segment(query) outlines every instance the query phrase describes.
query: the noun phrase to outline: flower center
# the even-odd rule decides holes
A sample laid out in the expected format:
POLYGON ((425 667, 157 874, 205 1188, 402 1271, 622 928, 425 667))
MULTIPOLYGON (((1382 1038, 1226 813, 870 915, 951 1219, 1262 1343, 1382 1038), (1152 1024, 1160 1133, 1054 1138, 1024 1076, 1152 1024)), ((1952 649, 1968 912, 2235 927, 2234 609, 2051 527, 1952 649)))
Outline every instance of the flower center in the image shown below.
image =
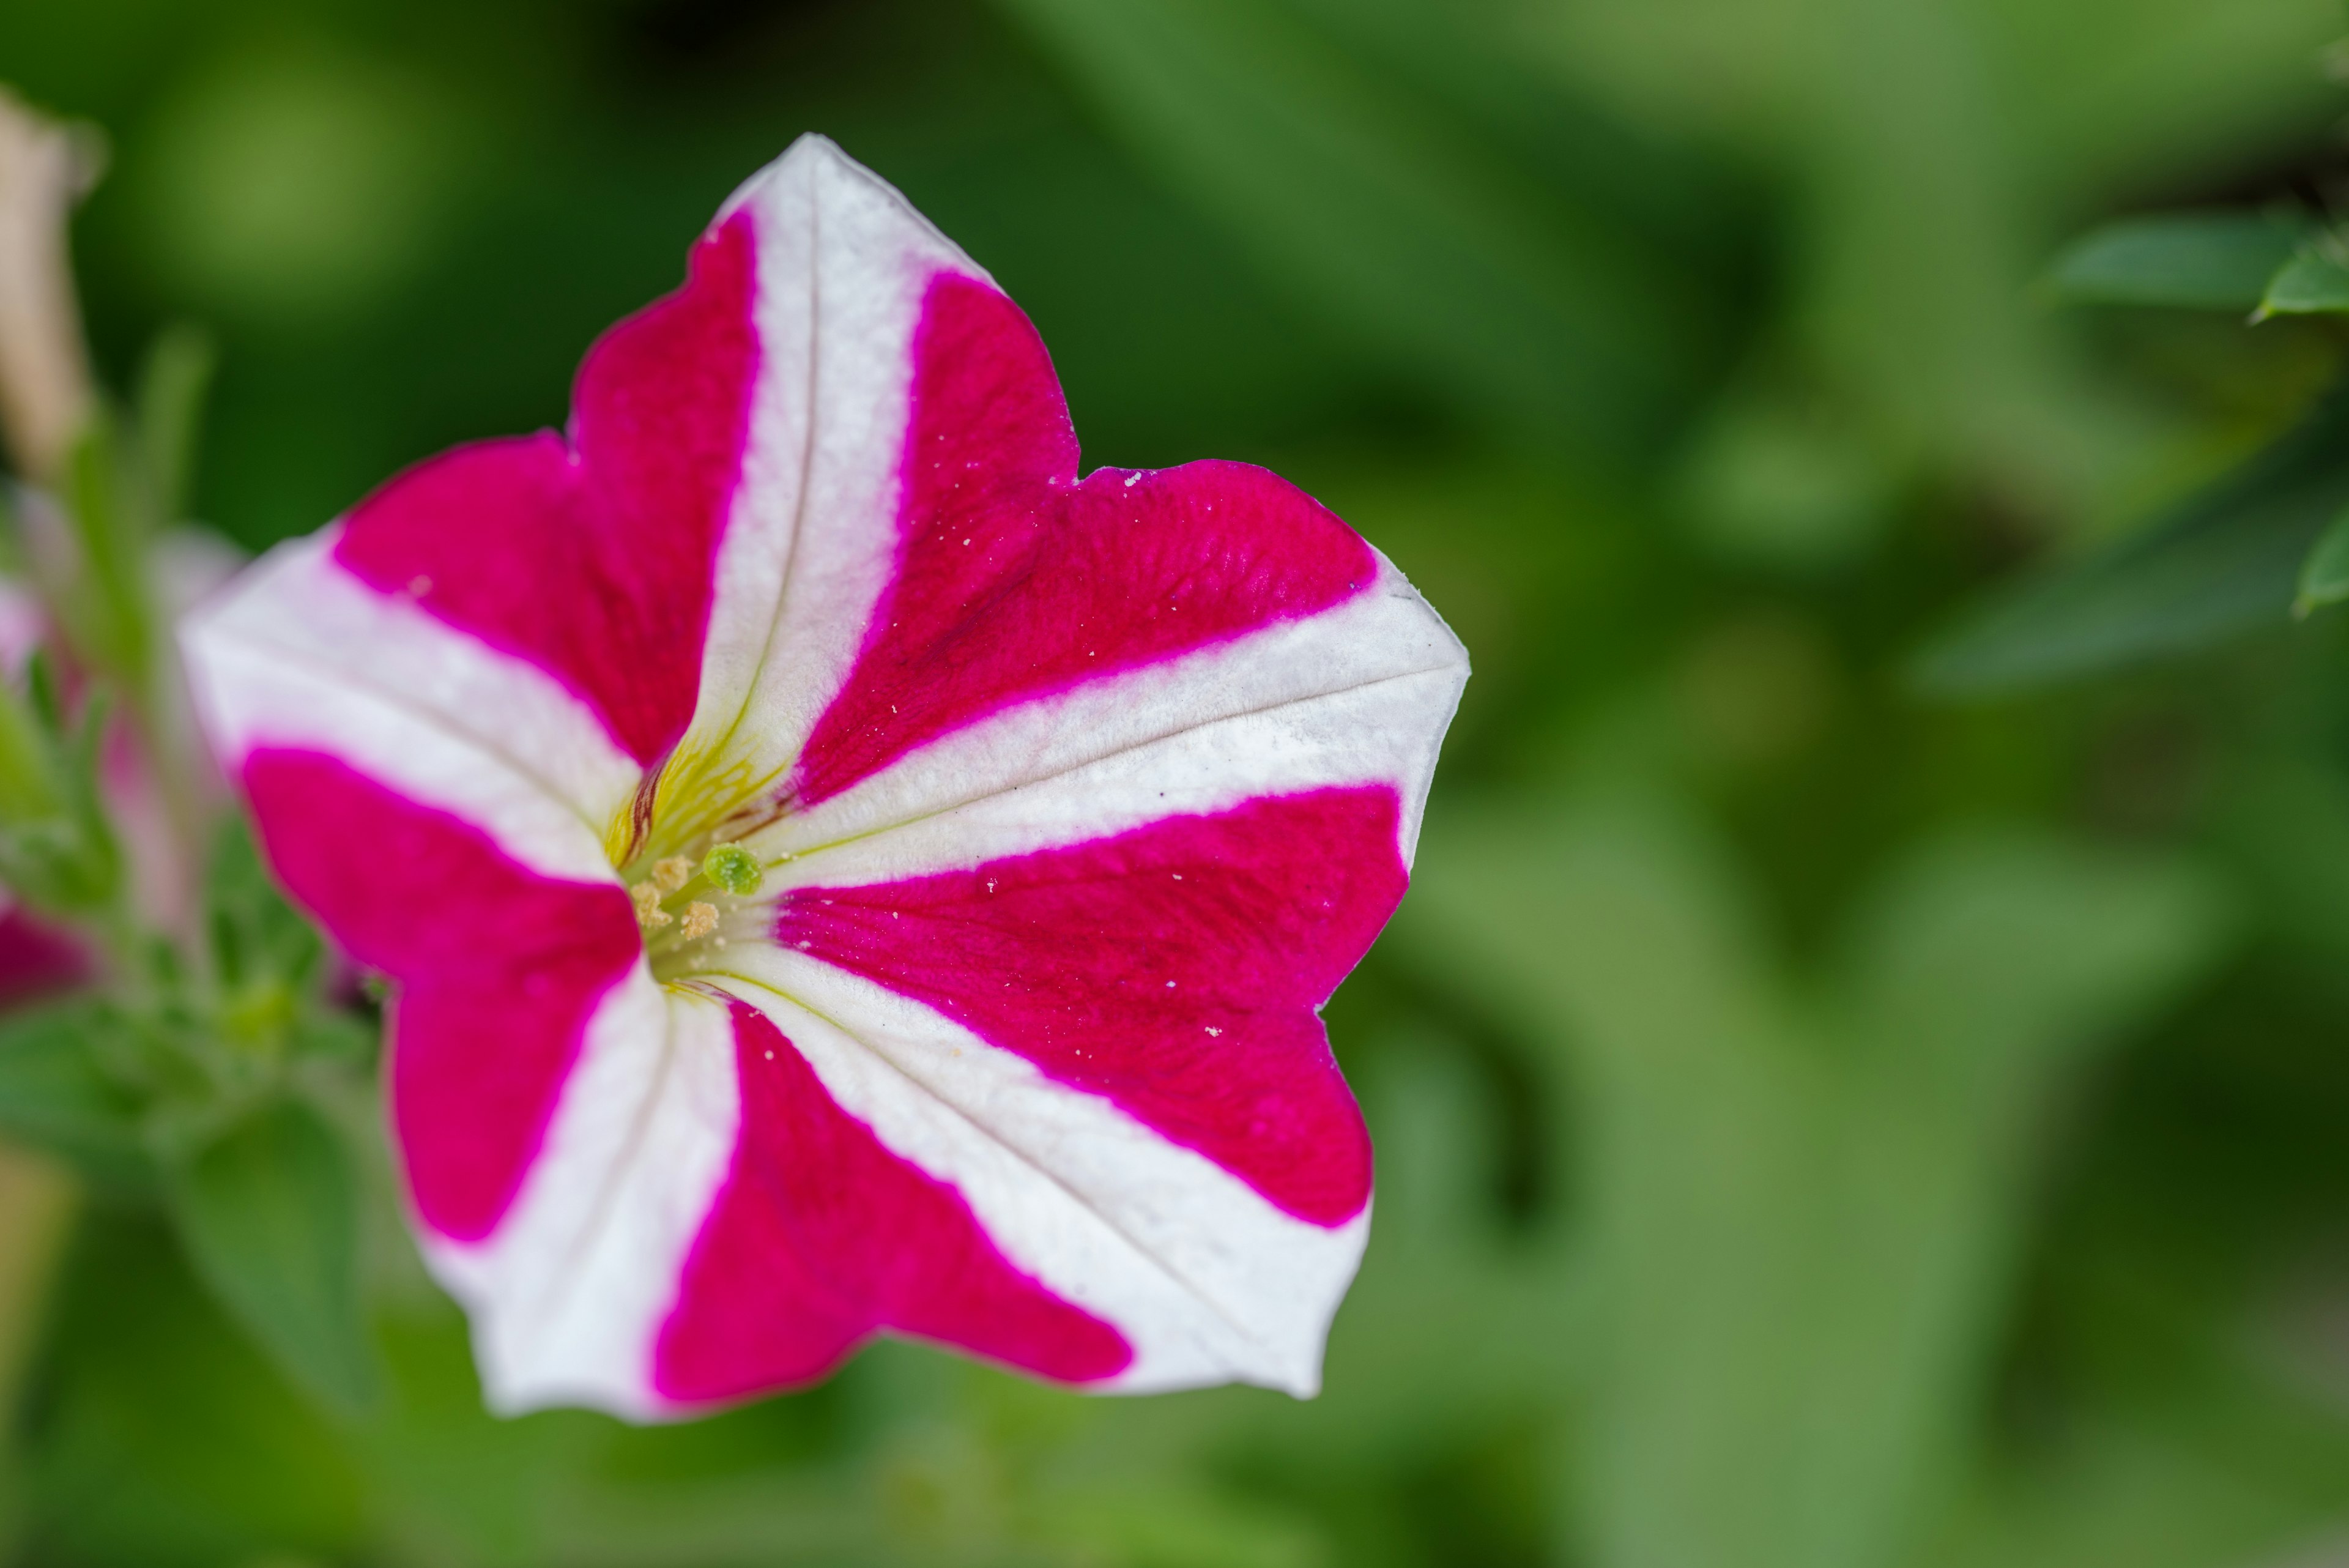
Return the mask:
POLYGON ((698 860, 688 855, 669 855, 641 867, 627 885, 655 978, 669 983, 722 966, 722 954, 730 940, 755 936, 757 926, 771 917, 764 905, 752 902, 763 880, 765 868, 757 856, 737 843, 713 845, 698 860))
POLYGON ((769 863, 740 841, 790 812, 788 792, 778 789, 779 774, 760 774, 745 761, 726 762, 722 742, 710 752, 682 747, 657 774, 647 775, 635 799, 616 815, 606 833, 606 849, 632 898, 655 978, 669 984, 724 967, 723 952, 730 940, 757 940, 771 914, 767 903, 754 901, 769 863))

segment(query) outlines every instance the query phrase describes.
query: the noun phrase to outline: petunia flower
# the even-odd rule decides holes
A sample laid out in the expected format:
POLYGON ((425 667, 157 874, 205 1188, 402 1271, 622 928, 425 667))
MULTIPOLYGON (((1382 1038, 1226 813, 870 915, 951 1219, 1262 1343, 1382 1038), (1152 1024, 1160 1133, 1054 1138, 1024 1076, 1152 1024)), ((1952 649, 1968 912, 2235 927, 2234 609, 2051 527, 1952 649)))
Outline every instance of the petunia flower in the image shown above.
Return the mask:
POLYGON ((582 1402, 640 1418, 671 1416, 820 1377, 875 1332, 919 1337, 1067 1384, 1135 1392, 1240 1380, 1309 1395, 1328 1324, 1359 1262, 1370 1217, 1371 1148, 1317 1013, 1402 897, 1435 754, 1467 671, 1463 649, 1394 567, 1329 512, 1266 471, 1228 462, 1078 475, 1078 449, 1053 369, 1034 327, 982 271, 875 176, 810 137, 737 192, 691 252, 685 286, 606 333, 579 370, 569 431, 465 446, 400 474, 323 533, 276 550, 183 633, 202 711, 284 884, 355 958, 390 979, 388 1114, 424 1256, 470 1313, 488 1397, 502 1410, 582 1402))

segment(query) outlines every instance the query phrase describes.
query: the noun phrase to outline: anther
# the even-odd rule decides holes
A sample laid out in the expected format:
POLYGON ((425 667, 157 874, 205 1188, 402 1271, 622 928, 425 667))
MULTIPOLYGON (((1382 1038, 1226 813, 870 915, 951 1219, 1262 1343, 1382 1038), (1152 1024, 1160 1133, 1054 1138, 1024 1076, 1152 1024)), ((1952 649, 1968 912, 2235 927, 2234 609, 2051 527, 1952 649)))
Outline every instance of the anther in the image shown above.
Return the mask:
POLYGON ((651 869, 651 878, 663 894, 671 894, 683 888, 694 876, 695 865, 690 857, 674 856, 660 860, 651 869))
POLYGON ((681 936, 688 940, 696 940, 714 931, 719 924, 719 912, 713 906, 706 902, 695 901, 688 904, 683 917, 680 931, 681 936))
POLYGON ((672 917, 659 908, 662 893, 653 881, 647 880, 634 885, 629 890, 640 926, 648 930, 657 929, 670 923, 672 917))

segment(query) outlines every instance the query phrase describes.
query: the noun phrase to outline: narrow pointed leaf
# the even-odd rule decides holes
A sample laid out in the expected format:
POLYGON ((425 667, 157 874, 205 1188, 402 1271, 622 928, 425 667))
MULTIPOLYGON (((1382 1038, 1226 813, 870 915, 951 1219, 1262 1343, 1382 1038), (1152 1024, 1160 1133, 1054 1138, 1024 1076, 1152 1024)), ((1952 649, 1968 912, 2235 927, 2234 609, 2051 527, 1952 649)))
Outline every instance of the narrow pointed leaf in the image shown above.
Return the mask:
POLYGON ((214 1294, 295 1380, 336 1408, 361 1408, 373 1398, 378 1374, 363 1316, 357 1278, 357 1188, 344 1149, 315 1114, 295 1102, 284 1102, 248 1119, 175 1169, 169 1188, 173 1215, 191 1262, 214 1294))
POLYGON ((67 609, 78 649, 114 673, 136 680, 144 677, 150 650, 151 629, 142 572, 148 518, 134 463, 125 463, 121 434, 104 414, 90 420, 70 453, 65 494, 81 556, 82 575, 67 609))
POLYGON ((159 522, 169 523, 182 515, 188 504, 197 434, 218 355, 212 338, 200 329, 181 325, 168 329, 154 341, 142 369, 138 396, 138 431, 145 475, 159 522))
POLYGON ((2318 539, 2302 563, 2294 610, 2302 617, 2317 608, 2349 597, 2349 510, 2344 510, 2318 539))
POLYGON ((2155 524, 2096 554, 2024 583, 1980 607, 1924 649, 1909 667, 1913 684, 1926 692, 1946 696, 1977 695, 2073 679, 2155 658, 2184 654, 2286 618, 2297 594, 2302 566, 2315 540, 2349 503, 2349 389, 2335 387, 2296 430, 2155 524))
POLYGON ((2259 305, 2259 316, 2349 312, 2349 268, 2335 246, 2313 244, 2303 246, 2274 276, 2259 305))
POLYGON ((2168 214, 2123 220, 2091 232, 2064 249, 2049 270, 2048 286, 2064 302, 2251 311, 2261 305, 2271 279, 2292 257, 2305 226, 2290 217, 2260 213, 2212 213, 2168 214))

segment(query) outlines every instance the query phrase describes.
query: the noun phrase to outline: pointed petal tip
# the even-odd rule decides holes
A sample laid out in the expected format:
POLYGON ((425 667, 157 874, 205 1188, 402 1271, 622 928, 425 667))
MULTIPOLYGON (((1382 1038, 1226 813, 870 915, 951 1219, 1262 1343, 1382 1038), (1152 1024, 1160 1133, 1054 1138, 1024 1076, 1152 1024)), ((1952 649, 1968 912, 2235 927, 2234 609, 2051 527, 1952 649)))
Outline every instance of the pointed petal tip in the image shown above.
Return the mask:
POLYGON ((895 211, 897 219, 948 267, 968 272, 992 286, 992 278, 889 181, 855 159, 827 135, 811 130, 795 138, 780 156, 742 182, 719 208, 710 225, 714 231, 747 205, 772 205, 779 211, 793 212, 802 202, 829 202, 845 192, 861 192, 895 211), (828 186, 834 197, 820 196, 828 186))
POLYGON ((832 138, 820 132, 809 131, 795 137, 780 155, 745 180, 720 207, 710 226, 718 227, 737 210, 771 188, 796 184, 812 186, 826 176, 876 187, 902 203, 905 199, 881 177, 846 153, 832 138))

